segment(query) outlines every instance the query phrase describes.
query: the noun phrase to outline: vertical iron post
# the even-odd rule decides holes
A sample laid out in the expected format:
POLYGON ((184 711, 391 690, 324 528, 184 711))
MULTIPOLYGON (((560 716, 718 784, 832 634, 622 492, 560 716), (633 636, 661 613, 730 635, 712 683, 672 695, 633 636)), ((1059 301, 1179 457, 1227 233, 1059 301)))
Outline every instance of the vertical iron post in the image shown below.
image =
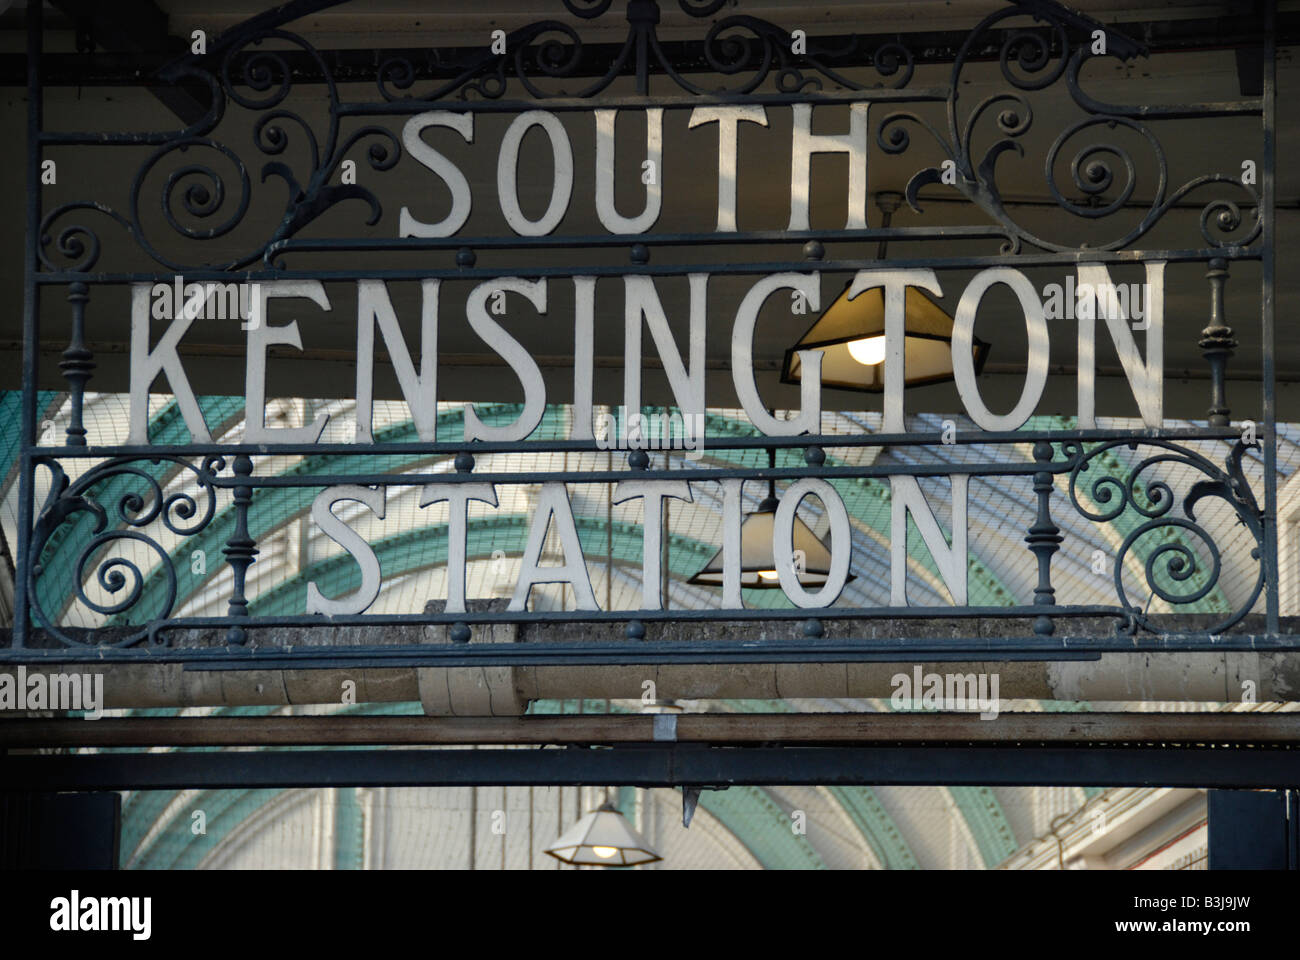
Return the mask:
MULTIPOLYGON (((1053 522, 1050 512, 1050 498, 1054 488, 1053 474, 1045 468, 1050 464, 1053 454, 1053 445, 1045 441, 1034 443, 1033 454, 1035 461, 1044 468, 1033 475, 1032 485, 1037 499, 1037 515, 1025 538, 1030 550, 1036 555, 1038 566, 1038 581, 1034 595, 1034 603, 1038 606, 1055 605, 1055 590, 1051 583, 1051 559, 1063 540, 1059 526, 1053 522)), ((1034 633, 1048 637, 1054 633, 1054 624, 1051 617, 1040 615, 1033 622, 1034 633)))
POLYGON ((30 545, 34 516, 33 449, 36 437, 37 368, 39 344, 39 291, 35 281, 41 214, 39 195, 42 157, 40 139, 43 103, 40 76, 43 18, 43 4, 28 3, 25 11, 27 30, 27 85, 28 107, 27 142, 27 233, 24 248, 24 307, 23 328, 24 350, 22 381, 21 442, 17 524, 18 536, 12 643, 15 648, 25 647, 29 626, 29 603, 28 588, 31 566, 30 545))
POLYGON ((84 339, 84 318, 86 305, 89 299, 88 286, 82 282, 74 282, 70 285, 68 300, 72 307, 72 329, 68 347, 64 350, 59 366, 69 384, 70 419, 65 432, 66 442, 69 446, 86 446, 86 434, 83 418, 85 384, 91 377, 96 365, 84 339))
MULTIPOLYGON (((240 484, 232 488, 235 511, 235 526, 227 543, 223 550, 233 571, 231 596, 228 605, 228 616, 244 618, 248 616, 248 603, 245 590, 247 569, 254 561, 258 551, 248 529, 248 511, 253 495, 252 485, 240 484)), ((253 465, 250 457, 241 454, 234 459, 233 472, 244 479, 252 475, 253 465)), ((226 635, 227 644, 241 645, 247 641, 247 633, 241 625, 235 624, 230 627, 226 635)))
POLYGON ((1264 549, 1261 561, 1264 565, 1265 579, 1266 629, 1271 636, 1280 632, 1279 612, 1276 437, 1275 332, 1274 322, 1275 300, 1274 282, 1275 278, 1275 159, 1276 53, 1276 0, 1266 0, 1263 70, 1263 191, 1261 273, 1262 298, 1261 309, 1262 328, 1263 448, 1265 497, 1264 512, 1264 549))
POLYGON ((1206 275, 1211 287, 1211 303, 1209 320, 1198 343, 1210 368, 1211 403, 1208 412, 1208 423, 1212 426, 1230 426, 1231 415, 1226 396, 1226 372, 1227 362, 1233 355, 1238 345, 1234 332, 1227 322, 1224 294, 1229 273, 1227 260, 1223 258, 1214 258, 1209 261, 1209 268, 1206 275))

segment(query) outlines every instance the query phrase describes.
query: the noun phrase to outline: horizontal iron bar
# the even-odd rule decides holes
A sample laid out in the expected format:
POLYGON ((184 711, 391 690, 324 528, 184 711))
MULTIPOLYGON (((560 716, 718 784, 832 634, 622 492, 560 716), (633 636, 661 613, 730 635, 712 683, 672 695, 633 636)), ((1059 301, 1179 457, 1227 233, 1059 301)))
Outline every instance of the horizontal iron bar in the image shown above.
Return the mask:
MULTIPOLYGON (((465 55, 482 52, 482 45, 466 47, 375 48, 371 47, 316 50, 315 56, 299 49, 282 49, 275 52, 287 63, 294 85, 323 83, 327 72, 336 84, 374 82, 381 64, 399 58, 410 62, 413 81, 451 80, 465 71, 465 55)), ((100 49, 90 53, 47 51, 41 57, 41 86, 137 86, 174 60, 173 53, 160 51, 111 52, 100 49)), ((1241 48, 1261 45, 1263 25, 1252 18, 1232 17, 1130 21, 1118 25, 1119 30, 1139 38, 1152 54, 1241 48)), ((926 30, 901 33, 809 35, 808 42, 813 50, 850 51, 849 55, 837 56, 827 65, 836 70, 872 67, 872 55, 883 43, 906 43, 916 64, 951 64, 971 37, 969 30, 926 30)), ((594 80, 603 75, 623 47, 621 42, 584 42, 579 52, 583 59, 566 81, 594 80)), ((679 72, 712 71, 698 41, 660 40, 660 48, 679 72)), ((1018 31, 997 28, 985 31, 983 41, 967 48, 966 63, 998 60, 1003 44, 1018 31)), ((26 58, 20 53, 0 54, 0 86, 26 84, 26 58)), ((1300 16, 1282 11, 1277 16, 1274 37, 1279 47, 1300 43, 1300 16)), ((244 50, 231 56, 230 76, 243 77, 249 61, 261 50, 244 50)), ((653 57, 646 63, 651 77, 665 74, 653 57)), ((744 102, 755 102, 757 97, 782 95, 750 93, 744 102)), ((1053 58, 1062 55, 1057 45, 1049 40, 1053 58)), ((631 60, 623 73, 630 75, 636 66, 631 60)), ((452 109, 466 110, 466 103, 458 100, 452 109)), ((815 92, 811 95, 825 97, 831 94, 815 92)), ((543 107, 546 101, 529 101, 543 107)))
MULTIPOLYGON (((185 444, 159 445, 34 446, 26 452, 62 459, 93 459, 122 456, 148 456, 162 453, 183 456, 229 455, 355 454, 360 453, 379 455, 423 453, 452 455, 466 451, 472 454, 568 452, 611 452, 590 440, 545 440, 509 441, 453 441, 358 444, 350 443, 185 444)), ((1106 429, 1028 431, 1004 431, 956 430, 951 442, 958 445, 1082 441, 1132 440, 1139 443, 1148 440, 1232 440, 1240 438, 1241 430, 1234 427, 1204 427, 1132 430, 1106 429)), ((907 446, 947 446, 938 429, 932 432, 827 434, 790 436, 702 437, 702 446, 720 450, 821 447, 826 451, 841 447, 907 446)), ((646 450, 652 453, 686 453, 682 450, 646 450)))
POLYGON ((295 476, 282 475, 246 478, 218 477, 213 480, 213 487, 293 488, 357 484, 372 486, 434 486, 472 481, 495 484, 536 484, 542 481, 557 483, 612 483, 632 479, 702 481, 727 479, 760 480, 796 480, 805 478, 846 479, 899 476, 934 477, 962 474, 977 476, 1028 476, 1044 470, 1053 473, 1063 473, 1073 468, 1070 462, 1057 462, 1041 467, 1027 461, 1022 464, 978 464, 938 463, 931 465, 909 465, 900 470, 896 464, 860 466, 765 469, 690 469, 589 471, 499 472, 392 474, 386 473, 326 474, 295 476))
MULTIPOLYGON (((356 101, 339 103, 339 116, 400 116, 436 110, 477 113, 520 113, 533 110, 556 112, 592 111, 596 109, 693 109, 697 107, 736 105, 784 106, 803 103, 833 105, 860 102, 889 103, 907 103, 944 102, 951 96, 951 87, 944 85, 910 88, 869 88, 858 90, 786 93, 772 92, 687 94, 663 96, 634 95, 596 96, 584 98, 555 96, 536 99, 432 100, 356 101)), ((1258 100, 1242 100, 1231 105, 1249 115, 1259 113, 1263 103, 1258 100)))
MULTIPOLYGON (((642 96, 549 97, 530 100, 407 100, 352 102, 339 103, 339 116, 399 116, 436 110, 478 113, 517 113, 533 110, 560 112, 590 111, 596 108, 662 109, 689 109, 700 106, 733 105, 844 104, 858 102, 901 104, 947 101, 952 94, 949 86, 910 88, 873 88, 825 93, 820 92, 677 95, 664 97, 642 96)), ((1257 97, 1181 105, 1182 109, 1161 116, 1168 120, 1207 119, 1231 116, 1263 116, 1263 101, 1257 97)), ((93 134, 75 134, 84 138, 93 134)), ((77 142, 94 142, 85 138, 77 142)))
MULTIPOLYGON (((489 236, 422 238, 408 237, 348 239, 349 251, 454 250, 465 248, 473 250, 500 249, 599 247, 624 246, 639 242, 652 246, 704 245, 722 243, 739 245, 788 243, 793 244, 815 241, 826 243, 875 241, 880 240, 921 241, 934 239, 934 228, 902 228, 895 227, 824 231, 802 230, 764 230, 662 234, 549 235, 539 237, 489 236)), ((279 252, 317 252, 337 250, 340 241, 327 238, 289 238, 273 242, 268 248, 264 259, 269 260, 279 252)), ((945 238, 1006 238, 1009 231, 992 226, 951 226, 943 228, 945 238)))
POLYGON ((0 757, 0 780, 34 792, 73 790, 169 790, 249 787, 462 786, 570 785, 664 787, 712 785, 855 785, 1104 786, 1281 788, 1300 785, 1300 750, 1281 748, 991 746, 891 747, 728 747, 635 745, 600 749, 388 749, 84 754, 0 757))
MULTIPOLYGON (((171 647, 147 643, 132 647, 95 646, 0 648, 0 664, 90 664, 120 662, 182 663, 186 670, 326 669, 357 666, 410 667, 555 666, 773 663, 1078 661, 1098 659, 1103 653, 1268 652, 1300 651, 1300 635, 1231 634, 1218 636, 1185 633, 1161 635, 980 637, 790 638, 733 643, 639 640, 568 643, 531 642, 508 644, 453 644, 321 646, 306 644, 281 648, 252 645, 245 647, 171 647)), ((256 637, 258 627, 311 625, 302 618, 244 618, 239 621, 256 637)), ((223 629, 237 622, 234 618, 203 625, 223 629)), ((693 621, 734 618, 734 611, 721 617, 689 617, 693 621)), ((603 619, 628 620, 628 612, 617 612, 603 619)), ((176 630, 195 624, 176 622, 176 630)), ((760 611, 767 616, 788 611, 760 611)), ((339 625, 321 620, 315 626, 339 625)), ((170 626, 157 624, 159 632, 170 626)))
MULTIPOLYGON (((897 90, 876 88, 842 93, 816 94, 764 94, 677 96, 661 98, 629 96, 578 98, 549 98, 534 100, 465 100, 439 101, 407 100, 340 103, 335 111, 338 117, 401 117, 436 110, 447 110, 458 113, 520 113, 536 110, 552 112, 593 111, 597 109, 631 108, 641 110, 658 107, 665 109, 690 109, 715 105, 786 105, 800 103, 833 105, 857 102, 874 102, 899 104, 942 102, 951 96, 948 86, 897 90)), ((156 134, 141 131, 138 135, 114 132, 112 140, 106 141, 104 131, 44 131, 38 137, 43 147, 88 146, 136 146, 157 142, 156 134)), ((1207 118, 1225 115, 1254 115, 1260 113, 1260 101, 1242 101, 1198 106, 1186 114, 1187 118, 1207 118)))
MULTIPOLYGON (((391 59, 407 58, 413 69, 413 80, 433 83, 453 79, 464 71, 464 64, 448 65, 430 59, 431 53, 451 60, 467 48, 364 48, 317 50, 320 60, 303 50, 278 50, 273 52, 286 61, 294 85, 324 83, 326 75, 320 66, 323 61, 335 83, 375 83, 380 65, 391 59)), ((154 74, 172 58, 148 52, 128 54, 98 52, 86 53, 47 52, 42 55, 42 86, 148 86, 155 83, 154 74)), ((755 92, 743 95, 711 93, 688 99, 685 95, 655 98, 631 95, 589 97, 581 100, 587 104, 639 107, 662 105, 672 108, 679 99, 686 106, 742 102, 776 104, 791 101, 836 102, 878 98, 880 93, 911 94, 917 99, 947 99, 946 86, 882 90, 783 93, 755 92)), ((581 98, 556 96, 529 100, 443 100, 444 108, 461 112, 490 110, 495 103, 505 104, 498 109, 549 109, 552 102, 569 103, 581 98)), ((553 79, 574 82, 599 78, 619 52, 622 44, 585 44, 582 52, 589 55, 589 71, 553 79)), ((0 54, 0 86, 21 85, 26 77, 22 54, 0 54)), ((687 63, 686 44, 667 41, 661 46, 692 73, 711 69, 700 54, 687 63)), ((422 110, 438 109, 433 100, 391 101, 397 108, 382 112, 400 113, 415 112, 413 105, 422 105, 422 110)), ((231 78, 242 77, 252 53, 234 54, 229 71, 231 78)), ((810 43, 835 44, 863 39, 859 37, 809 38, 810 43)), ((928 43, 922 55, 915 62, 951 63, 951 59, 936 59, 928 43)), ((340 106, 350 114, 367 103, 352 100, 340 106)), ((652 61, 651 74, 664 75, 652 61)), ((374 107, 386 107, 390 101, 377 100, 374 107)), ((836 63, 834 69, 854 66, 836 63)), ((552 80, 543 75, 532 79, 552 80)), ((870 65, 864 56, 861 66, 870 65)))
POLYGON ((864 617, 875 619, 996 618, 1034 617, 1042 615, 1074 617, 1123 616, 1125 611, 1114 605, 1026 605, 966 606, 954 608, 903 606, 856 607, 846 605, 815 608, 724 608, 677 610, 624 609, 618 610, 515 610, 448 612, 427 612, 407 614, 359 614, 330 617, 192 617, 166 621, 173 627, 223 627, 231 624, 273 626, 313 625, 332 626, 375 624, 497 623, 602 622, 624 623, 630 620, 653 622, 729 619, 750 620, 826 618, 841 619, 864 617))
MULTIPOLYGON (((530 278, 570 278, 576 276, 617 277, 626 275, 683 276, 699 272, 714 275, 762 275, 787 272, 854 272, 881 268, 881 261, 874 259, 830 260, 658 264, 592 265, 576 271, 572 266, 545 267, 504 265, 500 267, 390 268, 311 270, 227 270, 195 269, 182 272, 187 281, 264 282, 287 280, 349 281, 363 279, 392 280, 446 279, 487 280, 510 276, 530 278)), ((1104 251, 1083 249, 1064 252, 889 260, 889 269, 925 268, 943 270, 1014 266, 1018 268, 1093 263, 1201 262, 1216 258, 1230 260, 1259 260, 1264 256, 1262 249, 1227 246, 1197 249, 1104 251)), ((37 272, 34 279, 40 285, 65 285, 76 282, 90 284, 171 283, 179 271, 164 272, 86 272, 64 271, 37 272)), ((653 244, 653 237, 629 235, 626 245, 653 244)), ((349 252, 350 240, 338 240, 338 252, 349 252)), ((935 230, 931 239, 944 240, 943 230, 935 230)), ((716 244, 727 244, 727 234, 719 234, 716 244)))
MULTIPOLYGON (((506 717, 334 716, 102 718, 98 720, 27 718, 0 721, 0 748, 95 748, 235 746, 522 745, 656 743, 654 715, 578 715, 506 717)), ((1240 744, 1300 744, 1300 713, 1003 713, 986 721, 977 713, 923 711, 911 713, 760 714, 679 714, 674 717, 675 742, 737 745, 791 743, 848 744, 1028 743, 1111 744, 1129 743, 1240 744)))

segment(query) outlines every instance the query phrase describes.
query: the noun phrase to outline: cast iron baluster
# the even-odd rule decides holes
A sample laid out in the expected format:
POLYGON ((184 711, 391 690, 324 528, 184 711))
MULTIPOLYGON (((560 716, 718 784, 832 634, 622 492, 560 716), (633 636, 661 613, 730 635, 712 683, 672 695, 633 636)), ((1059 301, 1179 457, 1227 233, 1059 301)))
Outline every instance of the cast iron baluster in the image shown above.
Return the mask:
POLYGON ((1208 420, 1210 426, 1229 426, 1230 414, 1226 398, 1226 364, 1238 345, 1231 327, 1227 325, 1224 303, 1224 288, 1228 275, 1227 259, 1215 258, 1210 260, 1206 276, 1211 284, 1211 309, 1209 323, 1202 333, 1199 345, 1210 367, 1211 379, 1211 403, 1208 420))
MULTIPOLYGON (((232 594, 228 606, 228 615, 232 617, 246 617, 248 613, 248 603, 245 593, 246 570, 253 562, 258 551, 248 529, 248 510, 253 494, 251 484, 244 483, 233 486, 233 496, 235 511, 235 529, 223 550, 233 570, 232 594)), ((251 458, 241 454, 234 459, 233 470, 238 477, 249 477, 253 469, 251 458)), ((247 641, 247 634, 242 626, 234 625, 227 631, 226 640, 230 645, 241 645, 247 641)))
MULTIPOLYGON (((1034 604, 1038 606, 1055 606, 1055 591, 1051 583, 1050 566, 1052 555, 1059 550, 1059 545, 1063 540, 1059 528, 1052 520, 1049 501, 1054 488, 1053 475, 1046 468, 1033 474, 1033 489, 1037 497, 1037 516, 1025 539, 1038 561, 1038 581, 1034 596, 1034 604)), ((1045 468, 1052 459, 1053 447, 1050 442, 1040 441, 1033 446, 1033 457, 1038 465, 1045 468)), ((1041 614, 1033 623, 1034 633, 1048 637, 1054 633, 1053 619, 1041 614)))
POLYGON ((65 432, 67 446, 86 446, 86 431, 83 424, 83 401, 85 384, 91 377, 96 365, 84 341, 84 318, 85 306, 89 299, 87 284, 77 281, 70 285, 68 300, 72 307, 72 331, 70 341, 62 356, 59 366, 69 384, 70 402, 70 420, 65 432))

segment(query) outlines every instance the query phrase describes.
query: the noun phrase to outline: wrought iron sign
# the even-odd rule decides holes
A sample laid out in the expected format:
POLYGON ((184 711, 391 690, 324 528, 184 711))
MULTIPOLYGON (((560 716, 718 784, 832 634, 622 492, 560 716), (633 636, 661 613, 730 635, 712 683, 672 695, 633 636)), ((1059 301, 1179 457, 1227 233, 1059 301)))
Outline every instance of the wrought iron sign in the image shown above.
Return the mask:
POLYGON ((335 1, 276 7, 171 65, 160 80, 205 91, 211 107, 180 131, 45 131, 40 120, 40 5, 32 5, 29 233, 16 626, 4 657, 217 659, 242 664, 346 658, 450 663, 863 658, 942 651, 1026 657, 1137 648, 1295 648, 1278 627, 1272 332, 1272 46, 1266 50, 1263 97, 1158 106, 1102 102, 1087 91, 1093 61, 1126 64, 1146 50, 1120 33, 1049 2, 1021 0, 986 17, 941 72, 925 69, 905 39, 828 44, 747 14, 724 14, 725 0, 681 0, 671 12, 653 0, 563 0, 562 16, 503 35, 459 60, 386 54, 375 66, 369 98, 333 76, 333 59, 284 26, 335 1), (267 323, 272 305, 302 318, 328 312, 340 298, 357 301, 356 428, 351 443, 321 441, 328 417, 293 428, 267 422, 267 352, 303 344, 298 322, 267 323), (356 592, 335 599, 309 584, 304 608, 283 617, 250 614, 247 573, 259 558, 259 508, 276 489, 305 491, 313 520, 361 570, 356 592), (416 486, 421 507, 446 503, 447 588, 430 612, 367 614, 385 583, 372 547, 332 510, 349 500, 382 518, 390 489, 416 486), (1038 581, 1030 603, 972 605, 968 591, 967 518, 972 479, 1015 481, 1033 517, 1020 536, 1038 581), (636 608, 607 610, 592 590, 570 496, 578 485, 614 485, 612 499, 643 504, 643 589, 636 608), (690 454, 653 467, 636 414, 611 422, 593 403, 593 336, 606 323, 626 331, 623 406, 642 411, 642 330, 651 332, 690 454), (179 347, 213 299, 245 322, 244 430, 235 443, 214 443, 179 347), (1170 429, 1163 413, 1166 271, 1186 263, 1208 270, 1201 347, 1209 370, 1204 424, 1170 429), (512 484, 541 485, 507 610, 480 609, 466 599, 467 517, 512 484), (438 316, 460 309, 523 401, 503 417, 467 403, 460 437, 438 433, 438 316), (92 377, 96 293, 130 288, 130 434, 120 446, 91 445, 82 401, 92 377), (721 551, 695 582, 717 586, 714 607, 666 610, 661 566, 664 503, 702 497, 720 506, 721 551), (665 115, 675 110, 716 131, 716 205, 700 211, 694 232, 656 233, 664 200, 665 115), (850 518, 834 481, 869 479, 889 492, 890 602, 873 608, 839 602, 856 569, 850 518), (564 440, 541 437, 548 390, 537 361, 498 320, 504 302, 545 314, 562 291, 574 315, 546 317, 572 343, 572 427, 564 440), (741 129, 789 127, 789 220, 755 226, 737 204, 741 129), (1252 581, 1216 622, 1172 636, 1148 612, 1154 597, 1175 611, 1206 596, 1221 578, 1223 547, 1197 518, 1214 501, 1241 524, 1252 581), (1053 577, 1064 509, 1116 528, 1110 603, 1073 603, 1053 577), (1020 401, 996 413, 980 393, 987 344, 974 333, 981 304, 996 292, 1017 302, 1028 346, 1020 401), (1251 120, 1258 170, 1174 172, 1158 133, 1177 123, 1204 125, 1251 120), (782 379, 799 387, 800 407, 778 418, 755 378, 754 330, 765 305, 789 302, 819 321, 786 356, 782 379), (39 302, 59 295, 68 301, 71 334, 60 364, 71 406, 63 438, 39 435, 39 302), (259 627, 428 624, 454 643, 279 648, 259 627), (75 152, 138 157, 130 182, 97 184, 93 196, 46 207, 40 185, 43 162, 75 152), (847 361, 873 370, 884 416, 879 431, 822 433, 823 388, 847 361), (177 616, 178 582, 188 574, 191 540, 217 532, 231 575, 224 618, 177 616), (550 620, 619 623, 623 638, 583 645, 475 643, 485 624, 550 620), (1049 341, 1077 342, 1077 429, 1039 429, 1030 422, 1050 377, 1049 341), (657 643, 654 625, 667 620, 762 620, 790 625, 780 642, 657 643), (1263 386, 1259 399, 1233 397, 1259 424, 1253 435, 1230 410, 1225 377, 1240 322, 1261 325, 1263 386), (608 450, 611 430, 630 451, 608 470, 483 471, 476 457, 608 450), (1096 425, 1097 345, 1112 343, 1143 427, 1120 430, 1096 425), (950 379, 974 430, 909 431, 909 384, 950 379), (744 429, 717 430, 704 372, 706 331, 730 326, 730 374, 744 429), (1000 165, 1036 150, 1056 217, 1026 222, 1009 201, 1000 165), (811 157, 838 154, 848 171, 843 228, 811 226, 811 157), (895 226, 868 201, 869 163, 913 163, 901 202, 927 214, 926 226, 895 226), (386 349, 414 426, 400 439, 372 425, 374 353, 386 349), (983 617, 1031 625, 1014 639, 909 640, 909 622, 983 617), (615 205, 615 128, 646 133, 639 213, 615 205), (414 166, 451 199, 439 220, 418 196, 384 204, 374 184, 400 163, 414 166), (741 543, 747 485, 784 489, 763 504, 772 569, 748 566, 741 543), (1259 319, 1225 316, 1224 283, 1243 262, 1263 276, 1259 319), (909 604, 908 554, 928 553, 950 605, 909 604), (164 375, 185 429, 165 443, 151 433, 149 390, 164 375), (433 145, 453 141, 496 170, 496 197, 476 195, 460 166, 433 145), (626 38, 594 67, 580 29, 626 15, 626 38), (902 636, 886 641, 830 636, 831 620, 895 620, 902 636), (403 335, 389 284, 420 283, 418 336, 403 335), (532 587, 557 581, 572 587, 576 610, 530 610, 532 587), (679 343, 662 306, 667 283, 689 291, 688 337, 679 343), (474 207, 498 202, 508 233, 472 237, 464 230, 474 207), (1033 457, 931 458, 942 443, 996 450, 1031 444, 1033 457), (1061 130, 1042 131, 1032 101, 1050 94, 1078 113, 1061 130), (661 43, 660 17, 710 24, 692 43, 661 43), (847 462, 836 450, 908 449, 904 463, 847 462), (247 240, 254 205, 287 197, 266 234, 247 240), (303 75, 317 80, 324 121, 294 107, 303 75), (60 611, 75 601, 116 630, 70 628, 60 611), (919 479, 947 478, 946 534, 919 479), (798 510, 819 502, 830 541, 808 540, 798 510), (519 195, 522 170, 551 170, 540 204, 519 195), (781 589, 790 608, 746 607, 745 588, 781 589), (601 233, 565 231, 579 202, 593 204, 601 233), (1025 271, 1051 267, 1065 284, 1055 303, 1025 271), (1114 636, 1076 636, 1072 621, 1112 617, 1114 636), (744 296, 730 303, 710 288, 719 276, 745 278, 744 296), (596 288, 621 292, 622 316, 596 315, 596 288), (220 630, 215 646, 174 643, 181 628, 220 630), (595 156, 574 155, 573 122, 594 132, 595 156), (966 80, 976 71, 1000 90, 971 103, 966 80), (1172 210, 1199 206, 1196 230, 1174 229, 1172 210), (1199 452, 1205 440, 1234 442, 1223 463, 1199 452), (358 210, 367 215, 367 236, 338 236, 358 210), (1267 614, 1264 633, 1234 629, 1257 608, 1267 614), (386 465, 415 453, 431 466, 397 473, 386 465), (1247 457, 1263 458, 1262 490, 1247 479, 1247 457), (565 561, 543 563, 543 542, 553 534, 565 561), (246 124, 252 143, 223 140, 230 123, 246 124), (1133 212, 1140 170, 1151 203, 1133 212), (1141 272, 1131 302, 1118 276, 1141 272), (835 108, 845 125, 831 133, 821 115, 835 108), (489 117, 505 128, 499 142, 481 132, 489 117))

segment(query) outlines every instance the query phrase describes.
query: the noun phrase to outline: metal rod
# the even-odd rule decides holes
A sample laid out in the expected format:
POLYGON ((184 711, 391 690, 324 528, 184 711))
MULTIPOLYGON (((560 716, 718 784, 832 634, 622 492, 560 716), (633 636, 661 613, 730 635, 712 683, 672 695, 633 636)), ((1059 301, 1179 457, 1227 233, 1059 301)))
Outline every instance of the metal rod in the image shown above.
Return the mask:
POLYGON ((438 786, 560 784, 659 787, 748 784, 829 785, 1126 786, 1274 788, 1300 785, 1300 750, 1288 748, 1173 747, 1166 745, 1109 747, 1022 746, 768 747, 638 746, 600 750, 406 749, 134 753, 83 755, 6 756, 0 759, 0 780, 34 792, 62 790, 165 790, 273 787, 438 786))
MULTIPOLYGON (((103 718, 92 723, 73 718, 26 718, 0 721, 0 748, 153 747, 351 746, 617 744, 654 743, 653 715, 588 714, 520 717, 331 716, 103 718)), ((1004 713, 988 721, 973 713, 919 711, 914 713, 757 714, 682 714, 677 717, 676 742, 731 744, 791 743, 864 744, 1018 743, 1135 744, 1155 742, 1189 744, 1300 744, 1300 713, 1004 713)))
MULTIPOLYGON (((573 267, 506 264, 490 267, 351 268, 329 270, 253 269, 222 270, 194 269, 184 271, 187 282, 264 282, 301 279, 320 281, 454 279, 493 280, 510 273, 529 278, 571 278, 576 275, 573 267)), ((1082 263, 1119 264, 1142 264, 1155 259, 1171 263, 1202 262, 1218 256, 1227 260, 1262 260, 1262 250, 1256 244, 1249 247, 1215 247, 1163 250, 1081 250, 1058 253, 1026 253, 1015 256, 1016 268, 1061 266, 1070 267, 1082 263)), ((601 277, 645 276, 686 276, 695 272, 716 275, 755 275, 808 270, 807 259, 746 262, 726 262, 665 264, 657 263, 592 264, 582 268, 581 275, 601 277)), ((77 281, 94 284, 172 283, 178 271, 79 272, 59 270, 39 273, 36 283, 64 286, 77 281)), ((901 268, 949 270, 1008 266, 1005 254, 901 259, 890 263, 901 268)), ((880 268, 874 257, 818 261, 819 272, 855 273, 859 270, 880 268)), ((637 237, 637 243, 671 244, 671 237, 637 237)), ((931 231, 924 239, 933 241, 953 238, 944 231, 931 231)), ((356 247, 350 242, 337 246, 337 251, 355 257, 356 247)))
MULTIPOLYGON (((349 443, 190 444, 166 445, 41 446, 40 454, 59 459, 99 459, 114 456, 148 457, 163 453, 176 456, 235 455, 356 454, 357 445, 349 443)), ((1059 442, 1066 440, 1099 441, 1121 439, 1228 440, 1240 437, 1240 431, 1230 427, 1180 427, 1133 430, 1115 429, 1074 429, 1030 431, 959 431, 951 442, 960 445, 1031 444, 1038 441, 1059 442)), ((864 433, 802 436, 705 437, 708 446, 718 450, 821 447, 828 449, 868 446, 941 446, 943 442, 930 433, 864 433)), ((471 445, 475 454, 578 451, 599 452, 594 440, 536 440, 518 441, 476 441, 471 445)), ((367 454, 420 454, 453 456, 466 448, 464 441, 380 443, 365 446, 367 454)), ((716 476, 739 475, 744 470, 716 468, 716 476)), ((258 486, 269 478, 261 477, 248 480, 258 486)), ((627 479, 626 472, 612 471, 611 476, 627 479)), ((1025 473, 1036 473, 1037 467, 1028 466, 1025 473)))
POLYGON ((1276 40, 1274 33, 1276 18, 1276 0, 1266 0, 1263 69, 1263 196, 1261 282, 1261 345, 1262 349, 1264 478, 1265 485, 1263 562, 1266 581, 1265 598, 1268 629, 1276 631, 1279 620, 1280 594, 1278 552, 1278 500, 1276 460, 1277 450, 1275 363, 1275 260, 1276 224, 1275 220, 1276 108, 1276 40))

